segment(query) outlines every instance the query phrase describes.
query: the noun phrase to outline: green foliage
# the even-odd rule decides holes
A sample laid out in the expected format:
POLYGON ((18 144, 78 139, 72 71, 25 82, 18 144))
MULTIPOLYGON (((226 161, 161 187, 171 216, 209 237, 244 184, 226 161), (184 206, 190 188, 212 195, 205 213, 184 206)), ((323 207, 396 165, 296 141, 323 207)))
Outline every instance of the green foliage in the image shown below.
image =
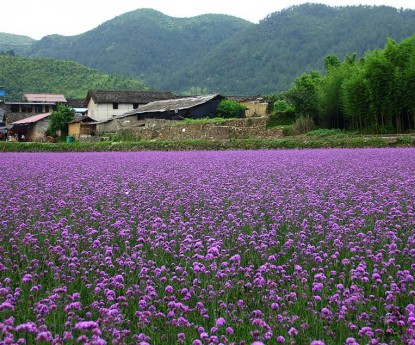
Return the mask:
MULTIPOLYGON (((360 59, 354 54, 346 56, 344 62, 338 63, 336 58, 332 56, 326 60, 328 68, 326 76, 320 76, 313 72, 299 76, 290 89, 279 96, 295 106, 296 117, 309 117, 320 127, 333 129, 337 128, 364 133, 373 133, 382 134, 407 132, 415 129, 415 108, 414 104, 415 94, 415 35, 404 40, 400 43, 390 39, 383 50, 373 50, 360 59)), ((296 132, 295 125, 292 131, 296 132)))
POLYGON ((285 97, 294 108, 297 118, 310 118, 314 123, 318 123, 318 105, 317 88, 320 81, 321 77, 319 73, 313 71, 313 72, 303 74, 299 77, 295 79, 293 87, 285 93, 285 97))
POLYGON ((48 119, 49 119, 49 125, 45 135, 54 136, 60 130, 62 136, 66 135, 68 123, 74 119, 75 115, 75 111, 71 108, 65 105, 58 104, 56 110, 52 112, 48 119))
POLYGON ((15 52, 12 50, 8 50, 4 51, 0 51, 0 55, 15 56, 15 52))
POLYGON ((26 36, 16 35, 5 33, 0 33, 0 52, 9 53, 13 52, 12 56, 13 55, 18 54, 18 55, 22 54, 26 54, 32 45, 36 41, 31 38, 26 36))
POLYGON ((23 93, 59 93, 72 98, 85 98, 89 89, 145 89, 144 84, 138 81, 114 75, 108 75, 86 67, 74 62, 40 58, 23 58, 18 56, 4 55, 0 55, 0 85, 4 86, 6 90, 6 99, 11 100, 20 100, 23 93))
POLYGON ((336 56, 343 58, 347 54, 355 51, 359 57, 371 50, 382 48, 387 37, 399 41, 413 34, 415 30, 415 10, 400 10, 384 6, 360 6, 332 7, 308 3, 291 7, 269 15, 257 25, 234 17, 221 15, 205 15, 192 18, 172 18, 155 11, 142 9, 121 15, 84 34, 68 37, 52 35, 36 41, 15 36, 16 44, 9 36, 7 45, 2 45, 0 35, 0 51, 14 50, 19 55, 53 58, 76 61, 84 65, 110 74, 114 73, 141 80, 154 89, 167 90, 180 94, 219 93, 226 95, 244 95, 267 94, 287 89, 296 77, 309 70, 324 72, 324 67, 336 66, 336 56), (327 55, 335 58, 323 62, 327 55))
POLYGON ((188 71, 188 66, 194 61, 200 61, 207 51, 214 49, 230 37, 255 25, 242 19, 223 15, 204 15, 191 18, 173 18, 151 9, 139 9, 119 16, 86 33, 76 36, 67 37, 55 35, 45 37, 33 44, 29 53, 32 56, 45 57, 68 60, 73 60, 92 68, 97 68, 106 73, 116 74, 142 80, 148 85, 155 89, 178 91, 179 87, 181 92, 190 91, 196 89, 208 90, 205 86, 200 84, 200 78, 193 75, 193 71, 188 71), (180 75, 175 74, 180 70, 180 75))
POLYGON ((293 112, 295 108, 285 100, 278 100, 274 102, 273 109, 274 113, 286 113, 293 112))
POLYGON ((269 116, 269 126, 274 127, 278 125, 288 125, 292 123, 295 119, 296 114, 295 107, 286 100, 276 99, 272 104, 272 110, 269 116))
POLYGON ((270 139, 244 139, 217 141, 206 140, 156 141, 116 142, 106 141, 93 143, 81 142, 75 142, 70 145, 63 143, 30 143, 20 142, 12 143, 0 141, 0 152, 91 152, 114 151, 136 151, 153 150, 168 151, 191 150, 222 150, 245 149, 249 150, 256 149, 299 149, 322 148, 353 148, 411 147, 415 147, 415 137, 401 137, 397 138, 377 137, 364 137, 334 136, 336 137, 316 138, 310 137, 306 139, 302 137, 298 139, 294 137, 276 140, 270 139))
POLYGON ((235 118, 242 117, 246 108, 245 106, 235 101, 227 99, 223 99, 219 104, 217 108, 217 114, 219 117, 226 118, 235 118))
POLYGON ((329 54, 324 60, 324 66, 326 70, 326 71, 330 71, 332 68, 336 68, 340 66, 340 60, 336 55, 332 54, 329 54))
POLYGON ((329 129, 323 128, 321 129, 313 130, 311 131, 306 133, 307 136, 323 137, 332 136, 347 136, 356 135, 359 133, 355 132, 348 132, 344 130, 338 129, 329 129))
MULTIPOLYGON (((399 41, 415 33, 414 10, 399 11, 391 7, 361 6, 333 7, 314 4, 297 5, 268 16, 256 26, 236 35, 206 54, 202 61, 195 61, 190 66, 186 66, 188 75, 204 83, 209 89, 215 89, 225 94, 267 94, 287 89, 296 77, 309 70, 324 71, 322 61, 329 54, 343 58, 348 53, 355 52, 360 56, 371 50, 381 48, 388 36, 399 41)), ((175 74, 181 74, 181 70, 175 74)))

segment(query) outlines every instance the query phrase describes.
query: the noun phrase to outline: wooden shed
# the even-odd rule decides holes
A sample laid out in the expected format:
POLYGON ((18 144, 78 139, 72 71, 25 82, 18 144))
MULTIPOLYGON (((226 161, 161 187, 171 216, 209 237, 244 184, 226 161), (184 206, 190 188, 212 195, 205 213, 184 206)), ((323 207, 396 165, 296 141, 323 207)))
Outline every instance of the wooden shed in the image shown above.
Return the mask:
POLYGON ((77 139, 84 137, 89 137, 96 136, 98 135, 97 128, 97 124, 95 120, 87 116, 79 116, 69 123, 68 124, 68 136, 71 136, 77 139))

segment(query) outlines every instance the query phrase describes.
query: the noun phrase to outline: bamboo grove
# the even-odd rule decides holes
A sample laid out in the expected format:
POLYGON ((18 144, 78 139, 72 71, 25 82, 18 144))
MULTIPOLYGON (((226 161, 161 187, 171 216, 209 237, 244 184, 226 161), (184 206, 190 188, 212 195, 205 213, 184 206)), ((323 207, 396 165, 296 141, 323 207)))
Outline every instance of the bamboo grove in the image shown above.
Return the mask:
MULTIPOLYGON (((291 110, 291 120, 309 116, 319 128, 336 128, 364 133, 404 133, 415 129, 415 35, 398 43, 392 39, 388 40, 383 50, 376 50, 368 52, 362 58, 358 59, 355 54, 348 56, 342 61, 335 55, 326 56, 324 63, 326 71, 325 76, 313 71, 302 75, 295 80, 292 87, 287 91, 278 95, 276 104, 281 108, 281 103, 286 103, 285 110, 291 110)), ((282 117, 287 116, 287 112, 277 110, 274 106, 274 115, 282 117)))

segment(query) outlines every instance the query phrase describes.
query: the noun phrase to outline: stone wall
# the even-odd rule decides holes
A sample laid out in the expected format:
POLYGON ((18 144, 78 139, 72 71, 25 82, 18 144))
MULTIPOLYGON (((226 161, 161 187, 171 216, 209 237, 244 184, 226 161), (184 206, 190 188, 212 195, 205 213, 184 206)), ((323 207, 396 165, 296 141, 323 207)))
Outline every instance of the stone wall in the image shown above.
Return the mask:
POLYGON ((76 139, 76 140, 80 142, 97 142, 101 141, 101 138, 98 136, 81 136, 76 139))
POLYGON ((237 139, 255 139, 278 138, 283 137, 283 130, 279 129, 267 129, 267 118, 250 118, 248 119, 243 119, 215 122, 191 123, 190 125, 180 121, 162 121, 152 120, 145 123, 135 123, 136 126, 131 126, 131 122, 126 126, 118 126, 118 133, 122 135, 133 135, 139 139, 148 140, 164 140, 168 141, 175 140, 205 139, 214 140, 237 139))

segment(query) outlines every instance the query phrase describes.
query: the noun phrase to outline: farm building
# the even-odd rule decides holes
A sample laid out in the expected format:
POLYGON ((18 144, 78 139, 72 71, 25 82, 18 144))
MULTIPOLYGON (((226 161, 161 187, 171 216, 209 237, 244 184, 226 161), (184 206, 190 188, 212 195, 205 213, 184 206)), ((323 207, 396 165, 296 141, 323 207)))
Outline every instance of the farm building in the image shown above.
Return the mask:
POLYGON ((66 104, 67 102, 66 98, 61 94, 49 94, 44 93, 40 94, 24 94, 21 101, 6 101, 5 105, 8 111, 8 123, 12 123, 38 114, 44 114, 52 111, 56 109, 57 104, 66 104))
POLYGON ((97 130, 97 123, 91 118, 87 116, 76 116, 75 119, 68 123, 68 136, 71 136, 77 139, 84 137, 89 137, 98 135, 97 130))
POLYGON ((167 92, 139 91, 129 90, 89 90, 86 101, 88 110, 87 115, 97 121, 102 122, 138 108, 143 105, 155 101, 171 99, 177 98, 174 94, 167 92))
POLYGON ((23 97, 23 101, 25 101, 31 103, 38 103, 42 104, 47 103, 60 104, 64 104, 68 103, 64 95, 60 94, 54 94, 42 93, 38 94, 31 93, 29 94, 24 94, 23 97))
POLYGON ((52 114, 50 113, 43 113, 26 118, 12 123, 12 127, 9 131, 9 134, 13 134, 13 137, 19 140, 23 139, 27 141, 43 141, 45 138, 45 133, 49 125, 48 117, 52 114))
POLYGON ((215 93, 214 95, 180 98, 168 100, 152 102, 117 117, 118 122, 133 122, 133 118, 137 121, 141 121, 147 119, 181 120, 187 118, 197 119, 217 116, 217 108, 220 102, 224 97, 215 93))

